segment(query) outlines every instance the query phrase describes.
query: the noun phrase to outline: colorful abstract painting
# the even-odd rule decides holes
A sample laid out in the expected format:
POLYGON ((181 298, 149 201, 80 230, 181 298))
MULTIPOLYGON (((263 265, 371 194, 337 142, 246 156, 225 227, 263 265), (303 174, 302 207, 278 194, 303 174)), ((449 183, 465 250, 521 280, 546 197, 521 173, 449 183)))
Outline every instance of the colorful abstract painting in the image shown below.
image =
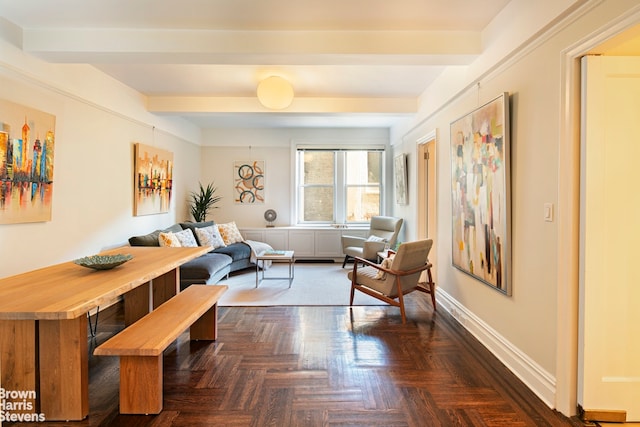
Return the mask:
POLYGON ((32 108, 0 99, 0 224, 42 222, 51 220, 54 176, 55 116, 32 108))
POLYGON ((164 213, 169 212, 172 190, 173 158, 173 153, 160 149, 142 144, 136 142, 134 153, 135 162, 134 207, 134 215, 137 216, 164 213))
POLYGON ((264 199, 265 187, 264 183, 265 177, 265 161, 234 161, 234 199, 236 204, 260 204, 264 203, 264 199))
POLYGON ((451 123, 450 130, 451 136, 452 248, 452 260, 454 267, 507 294, 511 294, 509 275, 510 267, 510 212, 509 123, 508 92, 503 94, 474 111, 451 123))

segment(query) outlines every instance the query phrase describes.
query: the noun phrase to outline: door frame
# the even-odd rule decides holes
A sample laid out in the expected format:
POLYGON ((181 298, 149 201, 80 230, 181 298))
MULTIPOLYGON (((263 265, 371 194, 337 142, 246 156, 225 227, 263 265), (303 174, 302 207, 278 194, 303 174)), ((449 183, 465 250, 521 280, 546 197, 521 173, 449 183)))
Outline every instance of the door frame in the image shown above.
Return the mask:
MULTIPOLYGON (((437 140, 437 130, 430 131, 416 141, 417 201, 416 208, 417 230, 417 238, 422 239, 429 238, 434 239, 434 245, 436 244, 437 228, 437 158, 436 154, 437 140), (426 222, 420 220, 425 217, 428 218, 426 222), (428 153, 428 158, 424 156, 428 153)), ((432 250, 429 255, 429 259, 433 266, 432 273, 437 284, 437 250, 432 250)))
POLYGON ((579 299, 580 209, 580 167, 581 101, 580 97, 581 83, 581 58, 599 45, 616 35, 640 23, 640 11, 637 10, 608 23, 604 28, 590 34, 562 52, 561 109, 558 160, 558 213, 557 308, 556 398, 555 407, 560 413, 575 415, 577 411, 578 377, 578 325, 579 299))

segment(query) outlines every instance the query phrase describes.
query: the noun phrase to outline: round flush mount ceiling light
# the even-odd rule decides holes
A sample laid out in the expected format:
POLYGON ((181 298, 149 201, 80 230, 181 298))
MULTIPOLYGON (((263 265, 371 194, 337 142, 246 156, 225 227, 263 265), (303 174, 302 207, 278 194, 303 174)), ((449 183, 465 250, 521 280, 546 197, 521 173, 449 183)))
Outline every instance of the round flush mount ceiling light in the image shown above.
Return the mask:
POLYGON ((288 107, 292 102, 294 95, 293 87, 288 81, 281 77, 277 76, 272 76, 263 80, 258 84, 257 91, 257 95, 258 99, 263 106, 270 109, 280 110, 288 107))

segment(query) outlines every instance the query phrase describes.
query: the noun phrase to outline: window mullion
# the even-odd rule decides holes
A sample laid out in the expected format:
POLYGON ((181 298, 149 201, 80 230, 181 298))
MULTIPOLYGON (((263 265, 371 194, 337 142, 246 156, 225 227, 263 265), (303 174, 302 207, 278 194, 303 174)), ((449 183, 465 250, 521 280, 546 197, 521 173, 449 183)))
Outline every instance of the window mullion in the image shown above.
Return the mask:
POLYGON ((334 185, 335 185, 334 191, 335 197, 334 205, 335 209, 334 215, 336 223, 341 224, 347 223, 346 222, 346 157, 345 152, 341 151, 336 152, 336 167, 335 169, 336 173, 334 185))

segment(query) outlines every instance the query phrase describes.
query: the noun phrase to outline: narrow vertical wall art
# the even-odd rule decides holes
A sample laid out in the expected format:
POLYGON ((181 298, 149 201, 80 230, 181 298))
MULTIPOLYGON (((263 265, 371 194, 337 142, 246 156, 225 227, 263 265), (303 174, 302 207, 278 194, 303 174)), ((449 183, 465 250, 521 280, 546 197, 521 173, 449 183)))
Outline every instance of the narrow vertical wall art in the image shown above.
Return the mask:
POLYGON ((408 193, 407 182, 407 155, 403 153, 399 155, 394 158, 394 178, 396 201, 397 204, 403 205, 407 204, 408 193))
POLYGON ((52 211, 55 134, 55 116, 41 111, 0 99, 0 224, 42 222, 51 220, 52 211))
POLYGON ((173 153, 168 151, 145 145, 137 142, 134 147, 134 156, 135 162, 134 169, 135 173, 134 180, 134 215, 138 216, 154 214, 165 213, 169 211, 172 191, 173 157, 173 153))
POLYGON ((265 195, 265 162, 262 160, 256 160, 252 161, 234 161, 234 199, 236 204, 263 204, 265 195))
POLYGON ((504 93, 486 104, 457 120, 451 123, 451 184, 452 206, 452 262, 455 267, 507 295, 511 295, 510 272, 510 149, 509 126, 509 93, 504 93))

